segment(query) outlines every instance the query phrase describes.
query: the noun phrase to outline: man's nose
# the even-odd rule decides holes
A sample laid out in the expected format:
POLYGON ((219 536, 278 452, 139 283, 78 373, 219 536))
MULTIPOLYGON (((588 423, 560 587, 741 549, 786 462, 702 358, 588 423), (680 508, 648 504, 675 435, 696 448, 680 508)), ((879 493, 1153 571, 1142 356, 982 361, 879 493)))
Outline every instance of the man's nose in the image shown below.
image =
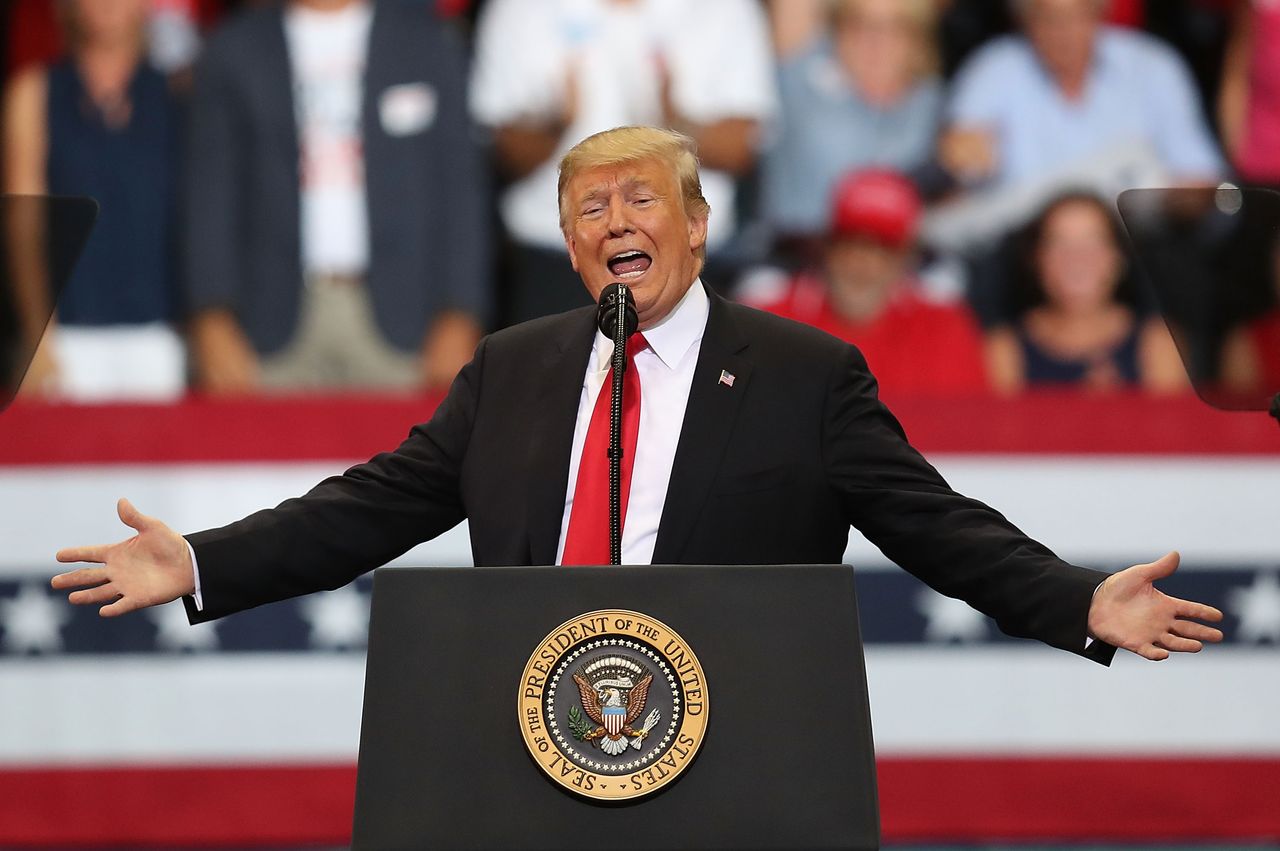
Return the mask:
POLYGON ((611 236, 620 236, 632 232, 633 228, 630 222, 627 206, 621 197, 615 196, 609 202, 607 225, 611 236))

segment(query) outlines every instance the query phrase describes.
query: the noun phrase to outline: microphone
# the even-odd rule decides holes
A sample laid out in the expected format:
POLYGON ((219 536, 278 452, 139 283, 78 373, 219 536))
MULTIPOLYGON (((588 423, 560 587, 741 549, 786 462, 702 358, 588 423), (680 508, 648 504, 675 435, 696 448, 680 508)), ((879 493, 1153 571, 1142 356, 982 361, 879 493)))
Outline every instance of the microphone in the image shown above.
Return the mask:
POLYGON ((638 326, 638 318, 632 293, 625 284, 615 282, 605 287, 600 297, 597 314, 597 325, 602 333, 617 343, 618 318, 617 314, 620 303, 624 311, 623 324, 625 332, 624 339, 634 333, 638 326))
POLYGON ((639 325, 633 296, 626 285, 615 282, 605 287, 600 298, 597 315, 597 322, 600 332, 614 341, 610 407, 609 482, 609 522, 610 564, 617 565, 621 563, 621 510, 620 499, 622 448, 622 414, 624 389, 623 374, 626 367, 626 341, 639 325))

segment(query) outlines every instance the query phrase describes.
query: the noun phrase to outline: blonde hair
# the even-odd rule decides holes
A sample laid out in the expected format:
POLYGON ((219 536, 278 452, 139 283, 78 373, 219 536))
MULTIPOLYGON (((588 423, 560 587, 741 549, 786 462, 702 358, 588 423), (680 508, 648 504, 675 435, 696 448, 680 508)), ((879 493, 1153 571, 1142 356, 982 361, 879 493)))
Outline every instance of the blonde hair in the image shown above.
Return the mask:
POLYGON ((695 142, 689 137, 673 130, 640 126, 624 126, 596 133, 584 139, 566 153, 560 162, 558 184, 559 216, 562 232, 568 227, 570 203, 565 196, 568 185, 578 174, 596 168, 620 165, 645 160, 657 161, 667 166, 675 175, 681 194, 684 212, 690 218, 708 218, 711 209, 702 193, 695 142))
MULTIPOLYGON (((937 73, 940 65, 937 41, 937 31, 938 12, 935 0, 897 0, 897 4, 911 24, 916 41, 916 51, 912 71, 917 80, 937 73)), ((861 13, 866 0, 829 0, 830 23, 833 28, 839 25, 845 18, 861 13)))

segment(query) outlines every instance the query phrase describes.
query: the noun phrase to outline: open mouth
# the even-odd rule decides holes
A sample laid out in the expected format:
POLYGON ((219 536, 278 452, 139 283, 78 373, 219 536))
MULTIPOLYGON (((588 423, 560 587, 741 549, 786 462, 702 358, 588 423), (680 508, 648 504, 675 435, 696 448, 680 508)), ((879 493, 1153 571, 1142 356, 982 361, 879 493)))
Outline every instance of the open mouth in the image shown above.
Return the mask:
POLYGON ((615 278, 622 279, 636 278, 644 274, 651 267, 652 259, 646 253, 636 250, 631 250, 617 253, 606 262, 611 273, 615 278))

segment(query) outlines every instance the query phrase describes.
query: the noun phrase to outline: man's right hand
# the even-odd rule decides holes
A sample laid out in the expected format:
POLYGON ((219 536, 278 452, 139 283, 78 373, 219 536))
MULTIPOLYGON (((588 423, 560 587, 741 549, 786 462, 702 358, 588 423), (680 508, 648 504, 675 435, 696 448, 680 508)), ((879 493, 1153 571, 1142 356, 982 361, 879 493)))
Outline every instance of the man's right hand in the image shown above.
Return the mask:
POLYGON ((210 309, 193 316, 191 327, 191 342, 195 363, 198 384, 202 390, 214 395, 238 395, 253 392, 259 387, 259 358, 233 315, 228 310, 210 309))
POLYGON ((942 134, 938 143, 938 158, 944 169, 962 183, 972 183, 982 181, 994 174, 998 166, 997 138, 994 132, 985 128, 952 128, 942 134))
POLYGON ((121 498, 116 506, 122 522, 136 530, 137 535, 115 544, 77 547, 60 550, 55 557, 60 562, 90 562, 104 566, 79 569, 52 577, 51 584, 54 589, 71 591, 68 598, 71 603, 82 605, 102 605, 98 613, 105 617, 117 616, 141 608, 168 603, 182 596, 194 593, 195 574, 187 541, 158 519, 141 514, 128 500, 121 498))

